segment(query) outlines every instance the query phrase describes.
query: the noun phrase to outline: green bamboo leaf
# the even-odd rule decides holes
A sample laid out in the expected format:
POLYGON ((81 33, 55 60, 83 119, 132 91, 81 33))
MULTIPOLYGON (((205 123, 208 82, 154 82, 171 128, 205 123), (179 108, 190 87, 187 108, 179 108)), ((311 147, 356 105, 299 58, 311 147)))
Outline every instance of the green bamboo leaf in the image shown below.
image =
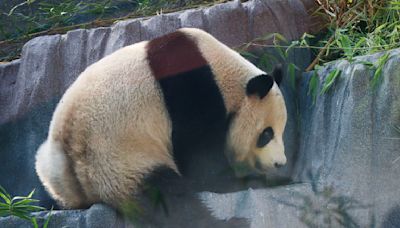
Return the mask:
POLYGON ((50 220, 52 216, 53 208, 53 206, 50 210, 50 212, 46 215, 48 216, 46 220, 45 221, 44 226, 43 224, 43 228, 47 228, 50 220))
POLYGON ((239 51, 239 54, 248 59, 251 58, 258 59, 259 57, 250 52, 246 51, 239 51))
POLYGON ((14 206, 23 205, 27 205, 27 204, 39 202, 39 200, 33 199, 23 199, 23 200, 16 202, 13 204, 14 206))
POLYGON ((9 210, 5 211, 0 211, 0 217, 4 217, 12 215, 11 214, 9 210))
POLYGON ((286 60, 288 56, 286 52, 284 51, 283 50, 281 47, 275 47, 275 49, 281 58, 282 61, 286 61, 286 60))
POLYGON ((273 68, 274 62, 278 61, 273 55, 266 52, 260 57, 257 66, 259 67, 263 70, 267 72, 271 72, 273 68))
POLYGON ((382 30, 387 27, 387 23, 383 23, 382 25, 378 26, 375 30, 375 32, 380 32, 382 30))
POLYGON ((375 72, 372 80, 372 86, 375 87, 376 87, 377 83, 378 85, 379 80, 381 77, 383 69, 382 67, 378 67, 375 72))
POLYGON ((300 43, 297 39, 296 41, 292 41, 292 42, 287 48, 285 52, 287 56, 289 52, 292 48, 293 48, 297 46, 299 46, 300 43))
POLYGON ((258 38, 254 39, 255 42, 260 41, 265 41, 269 40, 274 39, 275 35, 275 33, 269 33, 265 35, 258 38))
POLYGON ((310 46, 307 40, 308 39, 313 39, 316 37, 312 35, 307 33, 304 33, 300 39, 300 46, 303 47, 308 47, 310 46))
POLYGON ((355 49, 359 48, 364 44, 365 44, 367 40, 366 39, 365 37, 361 37, 360 39, 354 46, 355 49))
POLYGON ((274 33, 274 42, 280 41, 286 43, 288 43, 287 39, 281 34, 279 33, 274 33))
POLYGON ((9 204, 3 203, 0 202, 0 210, 1 210, 5 208, 9 208, 9 204))
POLYGON ((309 82, 308 96, 309 95, 311 95, 312 96, 313 104, 315 104, 318 93, 319 79, 317 70, 314 70, 313 74, 310 79, 309 82))
POLYGON ((341 34, 340 33, 339 38, 337 41, 340 48, 341 47, 343 50, 344 54, 350 62, 352 60, 353 54, 353 49, 351 45, 351 41, 348 35, 341 34))
POLYGON ((334 83, 339 77, 341 73, 341 70, 335 69, 334 70, 330 72, 326 78, 321 91, 321 94, 325 94, 331 87, 334 83))
POLYGON ((289 76, 290 82, 290 84, 294 90, 295 86, 296 78, 296 70, 300 70, 299 69, 295 64, 291 63, 288 64, 287 72, 289 76))
POLYGON ((0 193, 4 194, 7 198, 11 200, 11 195, 7 193, 7 192, 0 184, 0 193))
POLYGON ((18 217, 23 219, 26 220, 30 221, 31 219, 31 217, 27 215, 27 213, 23 211, 19 211, 19 210, 17 211, 12 211, 11 214, 18 217))
POLYGON ((378 59, 377 63, 377 67, 371 82, 373 88, 375 88, 381 80, 381 76, 383 71, 383 68, 387 62, 390 58, 390 54, 391 53, 387 52, 378 59))
POLYGON ((29 1, 25 1, 25 2, 20 3, 16 5, 11 9, 7 15, 7 16, 11 16, 17 8, 18 8, 25 5, 25 4, 29 4, 29 1))
POLYGON ((368 61, 358 61, 357 63, 364 64, 362 65, 366 66, 370 68, 375 66, 374 65, 372 62, 368 61))
POLYGON ((16 206, 13 206, 13 208, 18 209, 29 211, 38 211, 46 209, 44 208, 39 206, 31 205, 20 205, 16 206))
POLYGON ((266 52, 260 57, 263 58, 268 58, 271 63, 278 62, 279 62, 277 57, 276 57, 272 54, 268 52, 266 52))
POLYGON ((35 189, 33 189, 27 197, 27 198, 31 198, 33 195, 35 191, 35 189))
POLYGON ((33 195, 35 191, 35 189, 33 189, 29 194, 28 196, 17 196, 12 198, 11 203, 13 203, 18 200, 23 200, 32 198, 33 195))
POLYGON ((24 196, 17 196, 12 198, 12 202, 14 202, 19 200, 30 199, 28 197, 24 196))
POLYGON ((35 217, 32 217, 31 219, 31 223, 32 223, 34 228, 39 228, 37 221, 35 217))
POLYGON ((4 199, 3 200, 6 202, 4 203, 11 204, 11 202, 10 198, 9 198, 4 194, 0 192, 0 197, 4 199))
POLYGON ((133 201, 126 201, 128 202, 124 202, 121 208, 121 210, 124 216, 129 219, 132 223, 137 224, 138 220, 143 214, 144 213, 143 210, 137 202, 133 201))

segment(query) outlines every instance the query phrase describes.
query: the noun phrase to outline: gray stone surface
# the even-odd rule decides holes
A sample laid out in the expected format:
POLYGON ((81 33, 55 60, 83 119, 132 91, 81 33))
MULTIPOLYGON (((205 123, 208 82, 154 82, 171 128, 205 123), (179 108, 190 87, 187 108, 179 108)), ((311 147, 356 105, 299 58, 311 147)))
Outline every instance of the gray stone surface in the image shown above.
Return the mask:
POLYGON ((219 40, 229 46, 237 46, 246 42, 250 41, 251 37, 249 31, 249 17, 239 0, 224 4, 216 5, 204 10, 204 14, 206 18, 207 22, 207 31, 214 36, 219 40), (232 34, 236 34, 233 37, 232 34))
MULTIPOLYGON (((165 198, 168 209, 167 213, 160 208, 148 208, 150 213, 147 217, 142 215, 140 221, 138 220, 133 224, 128 218, 124 218, 114 210, 107 206, 102 204, 96 204, 85 210, 73 210, 53 211, 50 218, 49 227, 79 227, 83 228, 110 227, 119 227, 123 228, 134 227, 189 227, 197 228, 210 227, 242 228, 249 227, 306 227, 299 223, 299 218, 300 212, 294 207, 282 204, 281 201, 298 205, 302 204, 301 199, 296 194, 308 194, 312 191, 309 184, 299 184, 267 189, 260 189, 256 190, 250 189, 243 191, 225 194, 214 193, 210 192, 203 192, 195 194, 172 194, 165 198)), ((17 217, 9 216, 10 217, 0 218, 0 225, 3 227, 28 227, 30 223, 17 217)), ((32 213, 37 219, 40 227, 49 216, 49 212, 32 213)))
POLYGON ((399 227, 400 184, 399 180, 400 172, 400 134, 392 127, 400 125, 400 49, 390 51, 390 60, 386 63, 382 75, 382 80, 376 88, 372 88, 371 81, 374 71, 357 62, 361 60, 375 62, 381 54, 372 55, 359 58, 352 65, 346 61, 340 61, 331 63, 319 72, 323 80, 332 69, 340 69, 343 73, 337 82, 327 94, 319 96, 315 105, 313 107, 311 99, 307 96, 309 76, 302 78, 298 92, 299 100, 300 125, 299 152, 294 173, 294 181, 308 181, 307 172, 321 175, 320 182, 322 184, 335 186, 336 190, 350 195, 362 202, 372 206, 367 212, 363 211, 357 215, 361 224, 365 224, 371 216, 375 215, 378 224, 389 224, 396 220, 399 227))
POLYGON ((279 187, 267 189, 262 189, 254 190, 250 188, 246 191, 225 194, 221 194, 208 192, 203 192, 199 194, 200 198, 210 211, 213 216, 221 220, 228 220, 232 218, 242 218, 248 220, 248 227, 307 227, 299 223, 300 212, 295 208, 281 203, 282 201, 300 206, 303 203, 299 197, 295 197, 296 193, 306 194, 311 193, 311 189, 310 185, 304 184, 299 184, 297 185, 290 185, 283 187, 279 187))
POLYGON ((155 38, 160 36, 164 34, 170 33, 181 27, 180 22, 180 20, 177 13, 172 13, 174 14, 165 14, 159 15, 152 17, 148 20, 144 20, 141 24, 142 25, 141 32, 141 37, 143 40, 147 40, 155 38))
POLYGON ((190 27, 199 28, 205 30, 206 28, 206 22, 204 18, 203 10, 199 9, 195 9, 193 10, 187 10, 179 14, 179 18, 181 22, 181 26, 184 27, 190 27))
POLYGON ((277 32, 285 36, 289 40, 295 39, 301 36, 304 32, 309 30, 310 22, 309 18, 307 15, 307 10, 301 1, 287 1, 273 0, 269 1, 255 0, 243 4, 244 8, 249 16, 249 27, 250 37, 261 37, 271 33, 277 32))
MULTIPOLYGON (((19 68, 21 61, 22 60, 16 60, 9 63, 4 64, 0 65, 0 107, 11 107, 12 105, 16 83, 16 76, 18 73, 19 68)), ((11 108, 1 108, 0 123, 0 125, 6 122, 7 122, 7 117, 11 115, 11 108)))
MULTIPOLYGON (((121 21, 109 28, 83 29, 71 31, 63 35, 44 36, 33 39, 24 46, 21 59, 0 66, 0 152, 3 163, 0 167, 0 182, 12 195, 26 195, 36 187, 35 197, 41 200, 42 205, 49 207, 54 204, 42 187, 34 171, 34 157, 37 149, 46 137, 52 113, 60 97, 77 76, 89 65, 106 55, 124 46, 167 33, 181 27, 196 27, 205 29, 230 46, 237 45, 267 33, 278 32, 285 34, 291 39, 298 37, 308 29, 308 16, 301 0, 279 1, 274 0, 264 1, 253 0, 243 3, 238 1, 225 3, 206 9, 197 9, 157 16, 150 18, 121 21), (295 20, 287 15, 297 15, 295 20)), ((264 224, 273 226, 282 224, 281 220, 270 217, 267 211, 282 210, 282 215, 295 213, 292 208, 280 207, 270 201, 270 196, 286 197, 287 193, 282 188, 246 191, 249 187, 264 188, 266 183, 256 179, 236 180, 231 174, 223 174, 221 179, 215 177, 222 174, 224 170, 215 162, 206 167, 210 177, 199 181, 202 187, 186 181, 173 183, 174 187, 167 189, 166 200, 171 209, 168 217, 160 210, 144 224, 154 227, 184 227, 188 224, 195 227, 256 227, 264 224), (236 201, 238 210, 235 216, 223 213, 223 208, 232 208, 236 201), (219 193, 203 193, 203 204, 194 192, 206 190, 219 193), (248 198, 247 205, 255 207, 245 209, 237 199, 248 198), (227 203, 219 208, 212 204, 213 200, 227 203), (258 217, 256 212, 263 212, 265 217, 258 217), (247 210, 256 213, 253 217, 247 214, 247 210), (213 167, 219 168, 213 172, 213 167), (272 207, 266 208, 271 203, 272 207)), ((115 211, 101 205, 95 205, 89 209, 81 211, 54 211, 50 227, 118 227, 128 226, 128 222, 120 218, 115 211)), ((290 163, 280 174, 288 178, 292 173, 297 151, 296 94, 284 79, 283 90, 288 106, 289 114, 288 126, 285 135, 287 153, 290 163)), ((0 227, 13 227, 28 226, 24 221, 10 217, 0 219, 0 227)), ((297 64, 304 65, 308 55, 300 53, 292 57, 297 64)), ((290 217, 291 224, 295 224, 295 214, 290 217)), ((204 169, 199 164, 194 173, 204 169)), ((39 218, 43 218, 46 213, 38 213, 39 218)))
MULTIPOLYGON (((39 227, 42 227, 45 222, 51 214, 49 221, 48 227, 62 227, 66 228, 85 227, 92 228, 115 227, 129 227, 125 226, 125 222, 117 215, 116 211, 109 207, 105 205, 101 204, 96 204, 85 210, 69 210, 46 212, 41 212, 33 213, 37 220, 39 227)), ((0 217, 0 221, 1 227, 32 227, 32 224, 28 221, 12 216, 7 217, 0 217)))
POLYGON ((134 20, 129 20, 123 21, 116 23, 112 28, 111 26, 111 30, 108 42, 107 41, 105 53, 106 55, 111 53, 125 46, 138 42, 142 40, 140 31, 141 29, 141 24, 139 19, 132 19, 134 20))

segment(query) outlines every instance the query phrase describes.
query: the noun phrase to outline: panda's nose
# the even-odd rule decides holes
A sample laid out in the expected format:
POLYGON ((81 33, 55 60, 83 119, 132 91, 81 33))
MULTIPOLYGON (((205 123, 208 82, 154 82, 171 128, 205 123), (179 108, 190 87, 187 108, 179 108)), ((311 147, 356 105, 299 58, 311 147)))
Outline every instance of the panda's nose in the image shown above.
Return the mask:
POLYGON ((274 164, 275 168, 280 168, 284 166, 284 164, 279 163, 275 162, 274 164))
POLYGON ((285 165, 287 161, 285 156, 284 155, 280 157, 277 157, 273 164, 275 168, 278 168, 276 169, 283 167, 285 165))

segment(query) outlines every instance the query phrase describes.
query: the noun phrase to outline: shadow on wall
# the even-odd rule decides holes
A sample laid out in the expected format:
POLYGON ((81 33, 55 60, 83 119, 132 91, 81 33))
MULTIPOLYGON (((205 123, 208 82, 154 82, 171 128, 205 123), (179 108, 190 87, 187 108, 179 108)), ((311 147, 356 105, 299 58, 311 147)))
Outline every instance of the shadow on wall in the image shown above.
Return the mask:
POLYGON ((0 167, 0 185, 4 187, 11 195, 26 195, 35 188, 35 194, 33 198, 40 199, 40 205, 50 209, 52 205, 56 205, 44 189, 37 176, 34 168, 34 164, 36 151, 40 145, 46 138, 51 117, 59 98, 54 98, 50 101, 39 105, 34 108, 23 116, 13 120, 0 126, 0 151, 2 163, 0 167))
POLYGON ((396 205, 398 206, 393 207, 386 215, 384 219, 383 223, 381 227, 388 228, 395 228, 400 227, 400 205, 396 205))
POLYGON ((198 195, 195 192, 181 194, 165 194, 164 200, 167 208, 162 208, 162 206, 151 201, 149 197, 141 197, 141 203, 139 204, 143 206, 144 213, 137 218, 140 218, 133 223, 138 225, 138 227, 183 227, 219 227, 245 228, 250 227, 250 222, 244 218, 231 218, 227 220, 222 220, 215 218, 203 203, 199 199, 198 195))

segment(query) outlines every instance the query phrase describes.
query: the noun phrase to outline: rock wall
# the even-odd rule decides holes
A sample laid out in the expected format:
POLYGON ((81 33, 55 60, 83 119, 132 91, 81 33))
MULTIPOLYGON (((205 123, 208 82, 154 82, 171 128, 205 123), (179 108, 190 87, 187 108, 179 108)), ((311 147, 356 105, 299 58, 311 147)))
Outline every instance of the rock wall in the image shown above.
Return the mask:
MULTIPOLYGON (((352 197, 367 205, 364 209, 351 211, 357 223, 363 226, 374 224, 379 227, 400 227, 400 140, 400 135, 393 126, 400 126, 400 50, 392 50, 390 59, 385 65, 381 81, 376 88, 372 88, 370 80, 374 72, 361 64, 359 60, 375 62, 381 54, 362 57, 355 62, 339 61, 331 63, 319 71, 321 83, 332 69, 341 69, 343 74, 327 94, 319 96, 314 106, 308 94, 309 73, 298 78, 297 89, 290 88, 287 77, 283 83, 283 91, 288 107, 289 117, 285 135, 286 148, 290 162, 286 169, 281 174, 292 178, 293 182, 306 182, 278 187, 246 190, 249 186, 259 188, 259 185, 239 185, 228 182, 213 183, 221 188, 228 186, 229 192, 211 190, 194 193, 189 191, 190 184, 180 182, 172 183, 165 199, 171 213, 167 216, 163 211, 158 210, 144 223, 151 227, 180 227, 189 224, 194 227, 285 227, 304 226, 299 221, 302 211, 282 202, 301 204, 298 193, 314 196, 309 175, 320 176, 316 181, 320 186, 334 186, 335 194, 352 197)), ((85 67, 119 48, 139 41, 156 37, 182 27, 194 27, 203 28, 231 47, 250 40, 262 34, 278 31, 291 40, 308 30, 309 18, 306 12, 312 1, 273 1, 230 2, 203 9, 196 9, 142 19, 122 21, 109 28, 100 28, 88 30, 75 30, 63 35, 44 36, 33 39, 24 46, 21 59, 0 66, 0 151, 3 163, 0 167, 0 184, 14 194, 26 194, 34 188, 38 189, 36 195, 46 207, 54 203, 43 190, 33 169, 34 155, 38 146, 45 138, 53 110, 61 95, 85 67)), ((103 205, 93 205, 90 209, 74 211, 55 211, 50 223, 50 227, 68 226, 73 227, 125 227, 131 225, 113 210, 103 205)), ((0 227, 28 226, 26 222, 13 217, 0 218, 0 227)), ((299 65, 305 66, 308 60, 307 53, 296 51, 291 59, 299 65)), ((46 216, 44 211, 37 214, 41 224, 46 216)))
MULTIPOLYGON (((365 227, 375 215, 375 223, 381 227, 400 227, 400 183, 398 179, 400 172, 400 135, 392 126, 400 126, 400 50, 394 50, 383 71, 381 83, 375 88, 371 88, 370 79, 374 72, 358 62, 351 63, 340 61, 329 64, 319 72, 321 83, 329 72, 336 67, 344 72, 329 93, 320 96, 314 106, 308 94, 309 73, 298 79, 299 85, 296 89, 290 88, 287 77, 283 83, 283 91, 287 104, 289 115, 288 123, 285 133, 286 151, 290 162, 280 175, 291 177, 293 182, 307 182, 279 187, 245 190, 250 186, 259 188, 259 185, 240 185, 226 182, 214 182, 220 189, 229 188, 229 192, 209 190, 194 194, 187 194, 189 187, 183 183, 173 183, 166 200, 172 213, 167 217, 161 210, 154 213, 148 226, 178 227, 190 224, 195 227, 215 226, 220 227, 290 227, 303 225, 298 221, 301 211, 281 203, 282 200, 294 203, 299 203, 295 193, 312 194, 308 173, 320 174, 318 182, 321 186, 333 184, 336 193, 351 196, 368 205, 367 209, 352 211, 358 223, 365 227)), ((21 59, 0 66, 0 151, 3 163, 0 167, 0 184, 12 193, 25 195, 36 187, 37 196, 46 207, 53 203, 41 186, 34 171, 33 163, 36 150, 46 136, 52 113, 60 97, 82 70, 102 57, 122 47, 139 41, 153 38, 182 27, 195 27, 204 29, 228 45, 235 46, 266 33, 279 32, 292 40, 308 30, 309 19, 306 6, 313 1, 287 0, 253 0, 244 3, 230 2, 203 9, 195 9, 143 19, 122 21, 109 28, 70 31, 66 34, 40 37, 31 40, 24 46, 21 59)), ((95 205, 88 210, 76 211, 56 211, 49 227, 71 226, 90 227, 125 227, 128 223, 111 209, 101 205, 95 205)), ((27 226, 25 222, 15 218, 0 218, 0 226, 27 226)), ((290 58, 299 65, 305 66, 309 58, 306 53, 297 51, 290 58)), ((376 54, 358 59, 375 62, 380 54, 376 54)), ((46 217, 42 211, 38 217, 46 217)))
MULTIPOLYGON (((45 140, 52 113, 60 97, 68 87, 84 69, 104 56, 126 45, 153 38, 173 31, 181 27, 194 27, 201 28, 209 32, 226 44, 234 46, 247 42, 263 34, 274 32, 280 32, 289 39, 297 38, 308 29, 308 16, 302 2, 297 0, 283 1, 272 0, 266 1, 254 0, 243 3, 237 1, 216 5, 209 8, 195 9, 152 17, 145 19, 137 19, 118 22, 112 27, 70 31, 66 34, 38 37, 31 40, 23 47, 21 59, 0 66, 0 152, 4 162, 0 169, 0 184, 14 194, 20 195, 27 194, 31 189, 36 188, 36 195, 47 208, 53 203, 43 189, 34 170, 34 156, 39 145, 45 140)), ((290 175, 292 164, 281 174, 285 176, 290 175)), ((286 138, 295 136, 287 134, 286 138)))
POLYGON ((371 80, 375 71, 370 69, 360 62, 365 61, 376 63, 382 53, 359 58, 353 63, 342 61, 333 62, 318 72, 323 80, 332 69, 340 69, 342 73, 339 79, 327 94, 319 96, 315 105, 313 107, 311 98, 307 95, 309 74, 302 78, 301 83, 298 89, 300 121, 299 153, 294 172, 294 180, 302 182, 309 180, 306 173, 319 174, 321 185, 333 185, 337 191, 351 196, 367 205, 371 205, 368 210, 360 211, 358 215, 361 224, 368 222, 371 217, 375 216, 379 225, 392 220, 397 220, 396 226, 400 226, 400 183, 398 179, 400 175, 400 133, 394 129, 400 126, 400 49, 390 51, 390 59, 386 64, 382 73, 380 82, 376 87, 372 86, 371 80))

